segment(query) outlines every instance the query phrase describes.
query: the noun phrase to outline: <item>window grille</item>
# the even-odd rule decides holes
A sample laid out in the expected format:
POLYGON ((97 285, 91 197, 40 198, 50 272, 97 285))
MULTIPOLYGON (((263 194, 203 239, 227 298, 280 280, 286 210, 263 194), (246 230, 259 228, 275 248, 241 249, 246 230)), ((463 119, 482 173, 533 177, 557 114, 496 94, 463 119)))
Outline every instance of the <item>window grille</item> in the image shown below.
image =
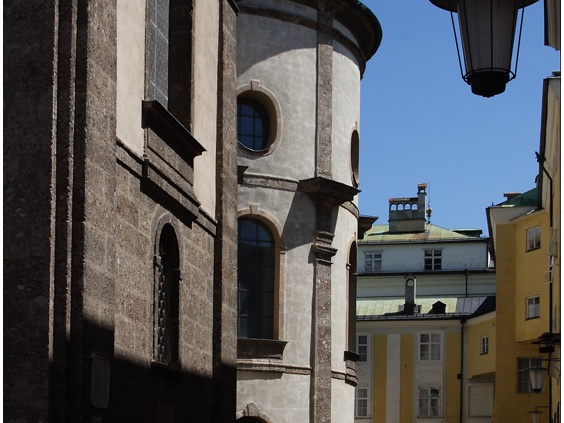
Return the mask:
POLYGON ((268 228, 262 223, 257 220, 241 218, 238 222, 238 333, 239 338, 273 339, 274 311, 274 273, 275 269, 274 246, 274 239, 268 228))
POLYGON ((168 78, 169 68, 169 18, 170 0, 152 0, 150 18, 150 65, 149 78, 150 94, 153 100, 157 100, 166 108, 168 108, 168 88, 169 82, 168 78))
POLYGON ((357 387, 355 391, 355 417, 368 417, 368 388, 361 388, 357 387))
POLYGON ((370 251, 365 253, 365 271, 371 273, 376 273, 382 271, 382 251, 370 251))
POLYGON ((540 226, 538 226, 533 228, 527 229, 527 251, 529 251, 537 249, 541 247, 541 235, 540 226))
POLYGON ((481 336, 480 349, 480 354, 487 354, 489 351, 489 337, 487 336, 483 336, 482 338, 481 336))
POLYGON ((526 300, 526 318, 528 319, 540 317, 540 297, 538 296, 531 296, 533 297, 528 297, 526 300))
POLYGON ((366 335, 358 335, 357 338, 357 350, 359 357, 359 362, 366 362, 368 357, 368 336, 366 335))
POLYGON ((419 389, 419 417, 439 417, 441 412, 440 407, 441 398, 440 395, 440 389, 431 387, 424 387, 419 389))
POLYGON ((158 254, 155 258, 156 275, 155 304, 155 338, 154 359, 159 363, 175 367, 178 363, 179 324, 179 258, 178 243, 172 226, 168 224, 163 227, 160 238, 158 254))
POLYGON ((441 359, 441 335, 437 333, 422 333, 419 337, 420 356, 420 360, 425 361, 435 361, 441 359))
POLYGON ((424 250, 424 269, 427 271, 442 270, 442 250, 438 249, 432 249, 430 250, 424 250))

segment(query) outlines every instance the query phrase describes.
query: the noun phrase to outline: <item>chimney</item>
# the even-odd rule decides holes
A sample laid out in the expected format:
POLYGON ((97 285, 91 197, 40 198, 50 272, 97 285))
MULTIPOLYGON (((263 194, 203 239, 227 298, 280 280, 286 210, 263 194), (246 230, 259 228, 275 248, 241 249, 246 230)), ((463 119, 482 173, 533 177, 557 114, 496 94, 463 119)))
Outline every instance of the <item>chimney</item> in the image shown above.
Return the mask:
POLYGON ((416 277, 411 274, 404 276, 405 282, 405 295, 404 314, 410 315, 414 315, 416 306, 415 302, 416 296, 416 277))
POLYGON ((503 194, 505 198, 509 201, 516 197, 517 197, 522 194, 518 192, 506 192, 503 194))

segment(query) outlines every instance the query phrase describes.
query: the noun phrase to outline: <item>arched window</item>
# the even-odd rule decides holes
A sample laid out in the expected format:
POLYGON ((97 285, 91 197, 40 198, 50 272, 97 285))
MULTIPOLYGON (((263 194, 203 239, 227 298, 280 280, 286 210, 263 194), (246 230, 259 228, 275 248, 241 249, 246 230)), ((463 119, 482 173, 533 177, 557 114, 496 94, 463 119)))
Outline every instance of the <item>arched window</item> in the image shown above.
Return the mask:
POLYGON ((251 150, 256 151, 267 149, 270 136, 269 114, 265 106, 255 98, 251 97, 239 97, 237 101, 237 135, 239 143, 251 150))
POLYGON ((274 311, 274 273, 275 269, 274 240, 272 233, 262 222, 253 219, 242 218, 238 219, 238 338, 273 339, 274 311))
POLYGON ((262 420, 260 420, 256 418, 248 416, 246 416, 237 420, 237 423, 262 423, 262 420))
POLYGON ((353 186, 358 187, 359 185, 359 153, 360 149, 359 140, 359 136, 358 131, 354 130, 351 137, 351 150, 350 154, 351 166, 352 174, 353 186))
POLYGON ((180 277, 179 262, 179 248, 177 238, 172 225, 166 223, 161 232, 158 244, 158 249, 155 259, 156 275, 155 302, 154 311, 155 315, 154 332, 154 359, 159 363, 174 367, 179 365, 179 281, 180 277))

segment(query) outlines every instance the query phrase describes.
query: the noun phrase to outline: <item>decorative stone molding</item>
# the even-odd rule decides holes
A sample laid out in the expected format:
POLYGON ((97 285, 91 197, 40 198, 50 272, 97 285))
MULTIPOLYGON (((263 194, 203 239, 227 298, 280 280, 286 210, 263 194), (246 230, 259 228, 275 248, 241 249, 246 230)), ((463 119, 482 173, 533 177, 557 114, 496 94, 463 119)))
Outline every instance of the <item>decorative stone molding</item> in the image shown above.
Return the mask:
POLYGON ((267 110, 270 129, 267 145, 265 149, 256 151, 248 148, 238 142, 238 153, 246 157, 266 156, 272 154, 280 144, 282 137, 282 116, 280 103, 274 94, 269 90, 261 85, 260 80, 251 80, 248 84, 241 86, 237 89, 237 98, 252 98, 259 102, 267 110))
POLYGON ((378 217, 374 216, 361 215, 360 217, 359 215, 358 226, 358 239, 363 239, 365 233, 372 227, 373 223, 377 221, 378 217))
POLYGON ((272 359, 283 360, 283 352, 288 341, 282 341, 266 339, 240 339, 237 340, 237 358, 253 358, 272 359))
POLYGON ((142 127, 149 130, 147 134, 143 160, 143 184, 147 190, 167 202, 171 209, 188 220, 193 220, 197 218, 200 204, 193 190, 193 165, 195 157, 202 154, 205 150, 181 123, 157 101, 142 101, 142 127))
POLYGON ((294 365, 290 364, 285 364, 277 360, 261 359, 237 359, 237 371, 265 372, 272 373, 279 373, 303 375, 311 375, 312 371, 311 367, 307 366, 294 365))
POLYGON ((251 402, 241 411, 237 412, 236 417, 238 419, 245 417, 252 417, 256 418, 264 423, 272 423, 272 420, 267 416, 261 412, 259 408, 256 404, 251 402))
POLYGON ((346 363, 346 367, 345 382, 353 386, 357 386, 358 380, 356 369, 356 363, 360 357, 356 353, 349 351, 344 351, 344 360, 346 363))
POLYGON ((298 190, 299 182, 291 179, 268 175, 250 174, 245 173, 247 167, 239 166, 239 172, 240 176, 239 183, 248 186, 256 186, 260 187, 277 189, 294 192, 298 190))
POLYGON ((323 177, 315 177, 304 180, 300 180, 300 188, 312 198, 315 202, 328 207, 332 207, 353 200, 354 198, 360 191, 357 189, 348 185, 323 177))

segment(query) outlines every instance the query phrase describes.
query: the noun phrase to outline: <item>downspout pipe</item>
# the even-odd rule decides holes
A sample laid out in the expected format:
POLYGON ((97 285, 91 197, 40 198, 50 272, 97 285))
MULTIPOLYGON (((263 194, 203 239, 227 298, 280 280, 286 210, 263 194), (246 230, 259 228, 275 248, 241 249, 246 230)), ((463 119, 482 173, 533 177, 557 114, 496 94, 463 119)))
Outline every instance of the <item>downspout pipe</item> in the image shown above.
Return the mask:
POLYGON ((464 383, 465 379, 464 358, 464 347, 465 327, 466 319, 460 319, 461 326, 460 343, 460 388, 459 411, 459 419, 460 423, 464 423, 464 415, 463 411, 464 407, 464 387, 465 387, 464 383))
MULTIPOLYGON (((535 152, 536 158, 543 172, 549 180, 549 214, 550 230, 552 233, 553 225, 553 180, 550 174, 544 165, 546 158, 545 156, 535 152)), ((551 281, 549 291, 549 333, 552 340, 553 329, 552 331, 553 311, 553 294, 552 273, 553 259, 549 254, 549 269, 551 272, 551 281)), ((552 407, 552 378, 549 373, 549 422, 553 422, 552 407)), ((548 367, 550 372, 550 366, 552 355, 549 351, 548 360, 548 367)))
POLYGON ((464 270, 465 280, 465 297, 468 297, 468 280, 469 270, 467 269, 464 270))

